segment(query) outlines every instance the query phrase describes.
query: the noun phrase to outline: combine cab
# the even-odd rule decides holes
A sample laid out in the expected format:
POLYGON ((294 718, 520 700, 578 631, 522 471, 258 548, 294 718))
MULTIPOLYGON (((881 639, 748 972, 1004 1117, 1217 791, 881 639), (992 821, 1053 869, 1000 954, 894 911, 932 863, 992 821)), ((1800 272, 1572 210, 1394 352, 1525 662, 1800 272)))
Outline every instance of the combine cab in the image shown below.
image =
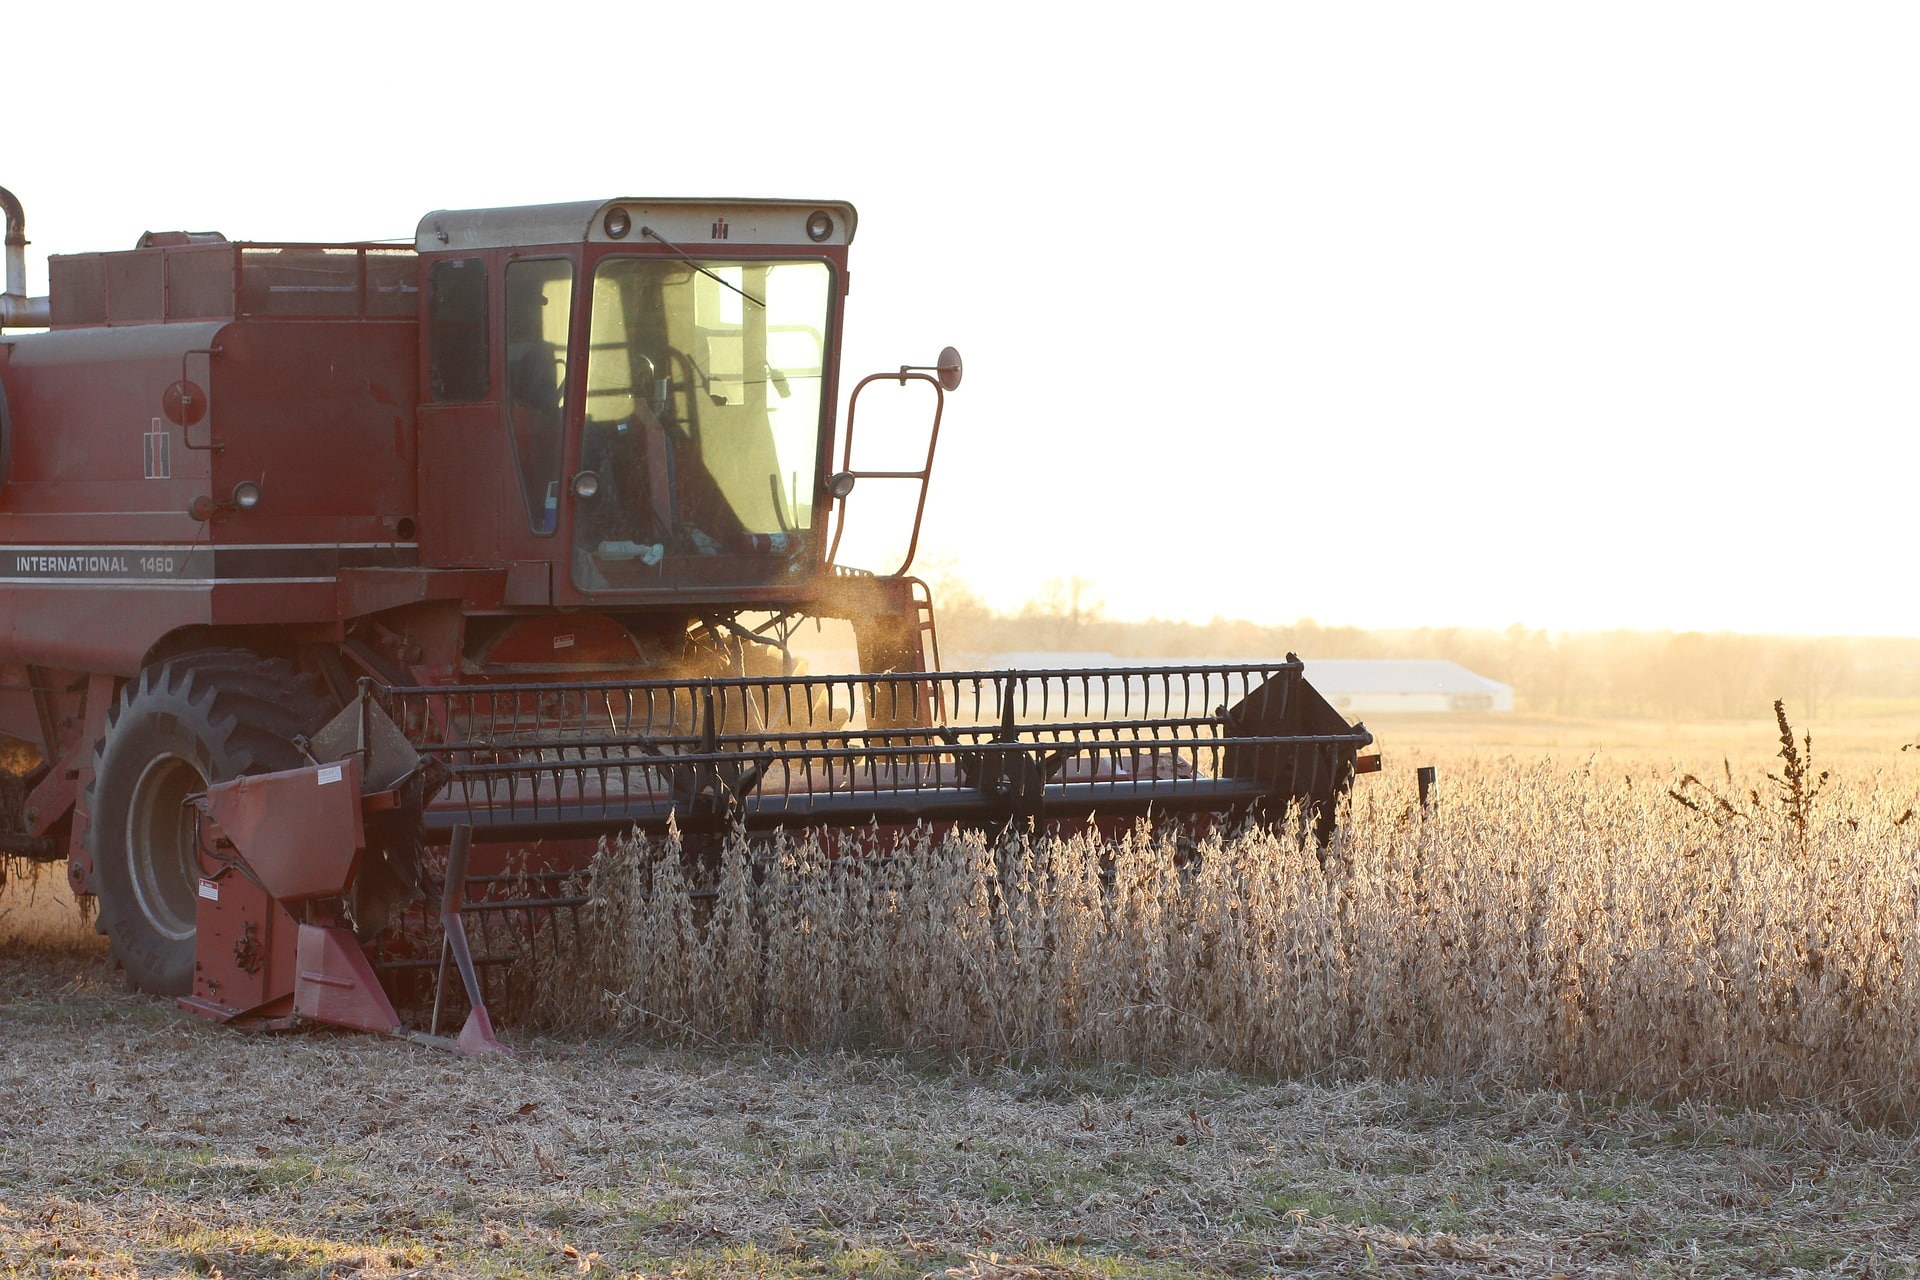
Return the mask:
POLYGON ((219 1018, 273 1024, 304 1017, 388 1030, 466 1009, 468 1045, 491 1045, 484 978, 571 905, 565 889, 603 835, 676 829, 695 843, 732 830, 1271 818, 1298 804, 1326 828, 1370 741, 1306 685, 1298 662, 1068 671, 940 672, 932 599, 910 570, 946 396, 961 384, 959 355, 867 377, 850 390, 838 429, 839 349, 854 210, 838 202, 624 200, 427 215, 412 245, 233 243, 214 233, 146 233, 132 250, 51 258, 49 298, 25 296, 20 205, 6 192, 7 276, 0 325, 46 330, 0 337, 0 729, 38 748, 20 828, 0 836, 7 852, 65 861, 134 983, 219 1018), (871 573, 835 562, 856 487, 907 491, 914 512, 902 563, 871 573), (923 466, 863 469, 852 431, 863 396, 921 396, 928 418, 923 466), (805 675, 795 637, 823 620, 851 626, 859 672, 805 675), (467 945, 467 920, 514 925, 479 951, 467 945), (433 1015, 397 1013, 424 982, 437 996, 433 1015))

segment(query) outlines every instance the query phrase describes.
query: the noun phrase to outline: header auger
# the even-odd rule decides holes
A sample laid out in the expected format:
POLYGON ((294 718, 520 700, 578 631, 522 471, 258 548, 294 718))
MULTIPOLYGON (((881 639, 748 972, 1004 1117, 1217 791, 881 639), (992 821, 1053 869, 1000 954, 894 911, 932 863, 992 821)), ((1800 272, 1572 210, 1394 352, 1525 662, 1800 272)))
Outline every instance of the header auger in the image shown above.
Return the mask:
POLYGON ((38 748, 20 829, 0 834, 0 849, 65 862, 134 984, 224 1019, 275 1026, 302 1017, 388 1030, 467 1017, 466 1045, 491 1046, 486 984, 576 905, 568 888, 602 836, 675 829, 696 841, 734 830, 1274 817, 1297 804, 1326 828, 1370 741, 1304 682, 1299 662, 1060 671, 941 672, 931 595, 910 572, 946 396, 961 384, 958 353, 861 379, 836 414, 851 205, 827 201, 629 200, 428 214, 410 245, 234 243, 215 233, 145 233, 131 250, 52 257, 49 298, 24 296, 24 216, 3 190, 8 236, 0 325, 46 329, 0 337, 0 731, 38 748), (899 566, 864 572, 835 563, 855 487, 904 486, 916 511, 899 566), (852 443, 857 404, 868 394, 924 396, 929 414, 924 466, 863 468, 852 443), (824 620, 850 627, 858 672, 809 676, 793 651, 799 628, 824 620))

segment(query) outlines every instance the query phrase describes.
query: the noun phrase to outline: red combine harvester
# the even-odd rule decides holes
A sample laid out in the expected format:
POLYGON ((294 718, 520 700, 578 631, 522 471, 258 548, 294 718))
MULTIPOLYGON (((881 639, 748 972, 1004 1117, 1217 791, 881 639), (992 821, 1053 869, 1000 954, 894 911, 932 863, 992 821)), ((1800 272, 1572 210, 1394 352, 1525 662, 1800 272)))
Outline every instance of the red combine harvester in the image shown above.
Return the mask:
POLYGON ((862 379, 849 395, 836 449, 838 358, 855 210, 836 202, 642 199, 428 214, 411 245, 231 243, 218 233, 146 233, 132 250, 51 257, 49 297, 27 298, 20 203, 0 189, 6 220, 6 292, 0 337, 0 730, 39 751, 0 852, 65 862, 132 983, 220 1019, 269 1026, 306 1018, 397 1032, 422 991, 467 1047, 491 1047, 488 984, 573 904, 568 885, 609 833, 964 823, 1277 815, 1298 803, 1328 822, 1369 741, 1302 680, 1300 663, 941 673, 930 593, 909 573, 946 394, 962 380, 958 355, 862 379), (905 560, 891 573, 849 569, 834 558, 855 486, 901 486, 916 504, 905 560), (923 466, 862 470, 853 446, 855 413, 866 394, 922 396, 930 415, 923 466), (793 642, 816 619, 852 624, 859 673, 800 675, 793 642))

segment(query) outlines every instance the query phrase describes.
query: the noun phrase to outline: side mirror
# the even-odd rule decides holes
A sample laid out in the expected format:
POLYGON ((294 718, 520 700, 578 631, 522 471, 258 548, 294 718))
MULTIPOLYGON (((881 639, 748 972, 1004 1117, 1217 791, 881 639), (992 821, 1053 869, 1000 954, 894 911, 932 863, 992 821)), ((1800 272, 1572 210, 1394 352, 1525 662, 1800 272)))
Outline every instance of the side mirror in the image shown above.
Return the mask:
POLYGON ((937 375, 940 385, 948 392, 956 390, 961 383, 963 371, 962 357, 954 347, 948 346, 943 349, 937 361, 937 375))
MULTIPOLYGON (((962 358, 954 347, 948 346, 942 350, 935 366, 901 366, 900 373, 934 371, 938 382, 945 391, 955 391, 961 383, 963 372, 962 358)), ((906 380, 902 377, 902 385, 906 380)))

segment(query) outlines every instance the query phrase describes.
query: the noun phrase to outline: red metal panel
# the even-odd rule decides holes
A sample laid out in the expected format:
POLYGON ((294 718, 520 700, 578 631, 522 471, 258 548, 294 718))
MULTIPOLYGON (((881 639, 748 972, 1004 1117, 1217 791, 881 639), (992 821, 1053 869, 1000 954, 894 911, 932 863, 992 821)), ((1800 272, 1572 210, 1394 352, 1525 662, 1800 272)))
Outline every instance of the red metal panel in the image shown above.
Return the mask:
POLYGON ((480 403, 454 406, 421 406, 419 413, 420 502, 419 535, 422 562, 435 567, 493 566, 499 564, 499 526, 502 511, 516 510, 524 515, 499 405, 480 403))
POLYGON ((338 580, 336 613, 340 618, 350 618, 432 600, 461 601, 470 609, 492 610, 503 602, 505 570, 438 570, 419 568, 414 569, 355 569, 342 571, 338 580))
POLYGON ((229 317, 233 316, 233 249, 225 242, 164 251, 166 262, 166 318, 171 321, 229 317))
POLYGON ((365 840, 360 801, 360 762, 357 758, 274 773, 247 776, 209 787, 206 808, 273 898, 286 902, 342 893, 354 875, 365 840))
POLYGON ((192 998, 182 1002, 196 1012, 226 1021, 282 1017, 290 1012, 295 965, 296 925, 287 911, 235 868, 224 867, 201 879, 196 914, 195 968, 192 998))
MULTIPOLYGON (((155 589, 73 586, 27 586, 0 581, 0 661, 22 661, 131 676, 156 638, 178 628, 211 621, 210 588, 155 589)), ((0 568, 12 562, 16 549, 0 547, 0 568)))
POLYGON ((216 625, 270 625, 334 621, 337 601, 337 582, 330 580, 301 583, 223 583, 213 588, 209 620, 216 625))
POLYGON ((160 253, 118 253, 106 255, 106 269, 108 325, 140 324, 160 321, 163 315, 164 260, 160 253))
POLYGON ((106 271, 104 255, 97 253, 70 255, 50 255, 48 265, 53 327, 104 323, 106 316, 106 271))
POLYGON ((294 1006, 297 1015, 326 1023, 386 1034, 399 1034, 403 1025, 350 929, 300 924, 298 938, 294 1006))
POLYGON ((6 390, 15 433, 12 478, 0 493, 0 511, 11 513, 57 512, 61 523, 7 530, 6 542, 74 539, 73 517, 95 511, 121 518, 112 528, 85 530, 86 539, 106 541, 147 535, 191 540, 198 530, 184 515, 194 495, 205 491, 209 474, 206 454, 184 450, 177 430, 172 441, 171 474, 167 479, 147 479, 143 435, 163 413, 162 397, 167 387, 181 378, 183 362, 194 365, 187 373, 197 380, 205 357, 187 358, 190 350, 220 345, 223 324, 207 323, 67 330, 13 338, 6 390))
POLYGON ((165 421, 161 396, 178 379, 188 350, 217 343, 220 324, 70 330, 21 337, 11 344, 6 386, 14 427, 11 479, 0 491, 0 658, 131 675, 154 640, 171 630, 209 620, 209 592, 141 560, 157 547, 189 548, 207 538, 206 528, 186 516, 187 506, 208 487, 208 455, 184 449, 180 429, 165 421), (155 420, 167 439, 164 473, 149 479, 155 420), (93 554, 107 545, 118 549, 112 554, 93 554))
POLYGON ((261 485, 263 499, 254 511, 229 513, 214 525, 217 543, 359 542, 391 539, 396 522, 416 516, 414 431, 417 324, 410 320, 356 321, 240 320, 222 330, 219 354, 210 359, 211 434, 222 447, 214 459, 210 496, 227 499, 234 485, 246 479, 261 485))
POLYGON ((544 607, 551 603, 551 564, 543 561, 514 561, 508 564, 503 601, 506 605, 544 607))
POLYGON ((0 732, 38 746, 43 738, 41 719, 29 682, 29 673, 22 664, 0 664, 0 732))
POLYGON ((250 321, 81 329, 23 336, 7 347, 7 391, 14 428, 12 477, 0 492, 0 658, 130 675, 161 636, 194 625, 334 622, 337 618, 336 566, 229 571, 226 549, 269 546, 285 557, 342 546, 341 563, 412 563, 416 473, 413 424, 417 324, 412 320, 250 321), (207 412, 187 428, 168 419, 165 393, 185 376, 207 388, 207 412), (261 486, 262 503, 246 513, 222 506, 242 479, 261 486), (219 551, 219 581, 245 584, 212 588, 214 552, 219 551), (208 521, 187 514, 198 502, 212 509, 208 521), (367 550, 390 547, 384 560, 367 550))
POLYGON ((93 777, 92 747, 104 732, 108 708, 116 693, 116 678, 102 672, 88 676, 83 727, 71 750, 28 799, 27 821, 37 834, 47 831, 68 808, 72 808, 68 852, 68 881, 75 895, 90 891, 93 871, 90 847, 91 814, 86 800, 93 777))

